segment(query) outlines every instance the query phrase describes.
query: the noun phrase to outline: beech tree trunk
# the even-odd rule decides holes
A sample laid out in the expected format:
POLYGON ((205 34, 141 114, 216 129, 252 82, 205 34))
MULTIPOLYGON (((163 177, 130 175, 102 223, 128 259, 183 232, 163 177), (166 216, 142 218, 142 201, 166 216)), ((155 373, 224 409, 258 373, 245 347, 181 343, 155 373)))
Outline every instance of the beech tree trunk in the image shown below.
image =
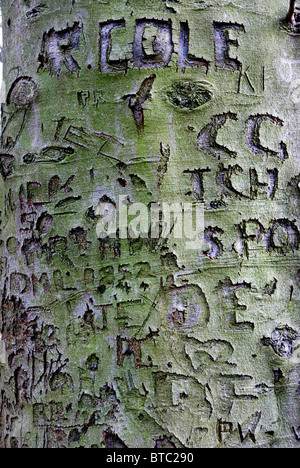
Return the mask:
POLYGON ((0 448, 141 448, 221 447, 250 448, 300 447, 299 397, 300 393, 299 360, 299 205, 300 200, 299 141, 300 66, 299 51, 300 16, 298 3, 285 0, 204 0, 113 0, 106 2, 82 0, 53 0, 40 3, 34 0, 2 0, 5 101, 2 106, 2 129, 0 163, 1 188, 0 439, 0 448), (190 250, 178 239, 115 238, 101 239, 97 233, 101 203, 118 206, 120 196, 127 197, 128 203, 188 203, 205 207, 205 237, 197 250, 190 250))

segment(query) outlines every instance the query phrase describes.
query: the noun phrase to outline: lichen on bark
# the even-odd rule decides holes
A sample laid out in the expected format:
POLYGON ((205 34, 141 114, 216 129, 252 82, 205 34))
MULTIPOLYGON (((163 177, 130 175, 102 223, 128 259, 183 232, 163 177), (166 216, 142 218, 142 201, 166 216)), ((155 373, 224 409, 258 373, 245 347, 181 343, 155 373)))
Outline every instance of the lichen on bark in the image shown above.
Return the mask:
POLYGON ((219 447, 248 448, 298 447, 300 438, 299 399, 299 241, 299 39, 294 15, 291 28, 285 28, 290 6, 287 0, 194 1, 190 0, 112 0, 107 3, 83 0, 19 1, 1 0, 4 32, 4 76, 6 95, 3 103, 0 164, 1 186, 0 437, 0 448, 141 448, 219 447), (180 239, 98 239, 97 230, 99 202, 117 206, 119 195, 139 204, 186 202, 205 206, 204 244, 195 251, 186 250, 180 239))

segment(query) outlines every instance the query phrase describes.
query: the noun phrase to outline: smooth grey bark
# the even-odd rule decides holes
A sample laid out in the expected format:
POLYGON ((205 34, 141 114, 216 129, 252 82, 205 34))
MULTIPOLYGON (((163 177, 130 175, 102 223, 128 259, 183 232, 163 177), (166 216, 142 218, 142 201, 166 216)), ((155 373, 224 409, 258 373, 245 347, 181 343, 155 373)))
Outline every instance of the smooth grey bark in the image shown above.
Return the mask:
POLYGON ((2 107, 2 129, 0 163, 1 191, 0 448, 146 447, 297 448, 300 440, 299 399, 299 179, 299 17, 297 3, 280 0, 205 1, 179 0, 113 0, 106 2, 81 0, 21 1, 3 0, 5 100, 2 107), (97 239, 97 209, 101 203, 117 204, 120 195, 139 203, 163 202, 205 204, 205 239, 196 251, 188 251, 180 240, 97 239))

